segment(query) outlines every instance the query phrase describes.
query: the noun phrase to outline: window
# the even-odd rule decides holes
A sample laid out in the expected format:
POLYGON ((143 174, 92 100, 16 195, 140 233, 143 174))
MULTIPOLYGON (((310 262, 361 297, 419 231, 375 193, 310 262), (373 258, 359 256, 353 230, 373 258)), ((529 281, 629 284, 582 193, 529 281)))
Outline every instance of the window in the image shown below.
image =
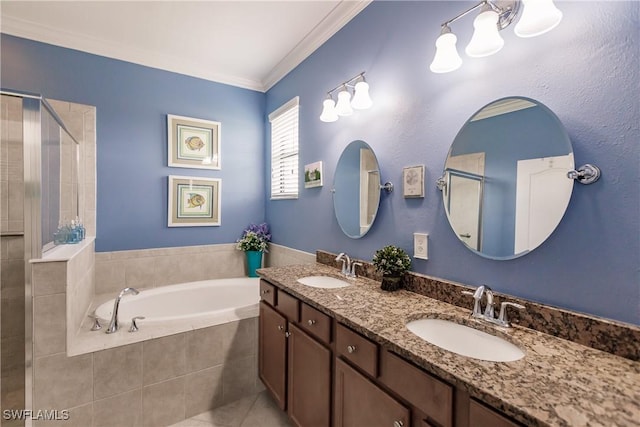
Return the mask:
POLYGON ((271 126, 271 199, 294 199, 298 198, 298 129, 299 107, 299 97, 295 97, 270 114, 269 119, 271 126))

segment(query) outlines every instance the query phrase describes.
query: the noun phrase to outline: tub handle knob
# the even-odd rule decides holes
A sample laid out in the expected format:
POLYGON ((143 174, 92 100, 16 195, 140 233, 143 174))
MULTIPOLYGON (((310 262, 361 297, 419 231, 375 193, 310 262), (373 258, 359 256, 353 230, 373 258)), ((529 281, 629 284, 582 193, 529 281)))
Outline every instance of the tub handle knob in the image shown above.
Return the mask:
POLYGON ((315 320, 311 319, 309 319, 307 323, 308 323, 309 326, 313 326, 316 322, 315 320))
POLYGON ((136 321, 145 319, 145 317, 143 316, 136 316, 131 319, 131 325, 129 331, 130 332, 136 332, 140 329, 139 328, 136 321))
POLYGON ((93 320, 93 324, 90 330, 93 331, 97 331, 101 329, 102 328, 99 317, 95 314, 90 314, 87 316, 93 320))

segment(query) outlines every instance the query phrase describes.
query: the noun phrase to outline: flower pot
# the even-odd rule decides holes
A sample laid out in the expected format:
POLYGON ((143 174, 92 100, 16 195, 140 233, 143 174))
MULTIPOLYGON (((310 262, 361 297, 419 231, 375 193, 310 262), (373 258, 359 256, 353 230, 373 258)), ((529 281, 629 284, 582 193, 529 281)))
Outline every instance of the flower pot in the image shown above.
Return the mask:
POLYGON ((402 276, 383 275, 382 281, 381 288, 386 291, 394 291, 399 290, 402 286, 402 276))
POLYGON ((262 259, 263 251, 246 251, 247 266, 248 276, 251 277, 258 277, 256 270, 261 267, 262 263, 262 259))

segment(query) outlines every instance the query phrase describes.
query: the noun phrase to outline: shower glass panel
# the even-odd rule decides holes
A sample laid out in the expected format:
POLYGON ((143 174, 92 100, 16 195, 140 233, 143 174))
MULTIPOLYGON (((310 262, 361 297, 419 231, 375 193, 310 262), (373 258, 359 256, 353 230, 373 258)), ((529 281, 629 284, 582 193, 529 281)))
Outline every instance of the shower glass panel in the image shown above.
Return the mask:
POLYGON ((41 144, 42 180, 41 213, 42 217, 42 240, 43 252, 54 247, 54 234, 59 226, 69 223, 79 217, 78 204, 78 157, 79 144, 60 123, 62 122, 53 109, 43 100, 44 109, 42 109, 41 122, 42 146, 41 144))

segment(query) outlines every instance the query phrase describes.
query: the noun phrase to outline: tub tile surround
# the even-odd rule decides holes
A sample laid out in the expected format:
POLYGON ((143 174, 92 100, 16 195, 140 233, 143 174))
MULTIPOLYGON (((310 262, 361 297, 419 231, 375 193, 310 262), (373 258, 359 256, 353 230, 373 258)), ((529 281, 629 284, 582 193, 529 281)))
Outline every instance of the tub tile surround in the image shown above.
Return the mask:
MULTIPOLYGON (((157 427, 172 424, 263 390, 257 371, 257 343, 258 325, 257 318, 250 318, 220 325, 70 357, 65 352, 39 357, 35 362, 34 408, 69 409, 73 425, 120 427, 124 425, 157 427), (202 354, 213 349, 214 356, 202 354)), ((37 427, 54 423, 36 422, 37 427)))
MULTIPOLYGON (((159 264, 168 263, 186 273, 148 282, 155 286, 193 280, 244 276, 244 256, 233 244, 157 249, 96 254, 92 238, 79 245, 65 245, 47 253, 46 259, 32 262, 34 305, 34 408, 68 409, 72 419, 60 425, 94 426, 109 425, 119 427, 123 425, 158 426, 174 423, 263 390, 257 371, 257 310, 249 317, 210 327, 206 321, 184 322, 169 327, 146 325, 138 333, 132 334, 123 329, 112 335, 89 331, 92 322, 85 315, 125 286, 132 286, 136 278, 153 275, 159 264), (190 270, 181 265, 183 259, 197 260, 199 264, 190 263, 190 270), (115 290, 96 295, 100 283, 103 290, 115 290), (118 280, 125 280, 117 284, 117 270, 125 272, 118 280), (192 275, 191 270, 205 270, 192 275)), ((273 245, 272 250, 281 265, 313 260, 313 255, 273 245)), ((56 422, 37 421, 35 425, 56 425, 56 422)))
MULTIPOLYGON (((509 316, 511 323, 607 352, 636 361, 640 361, 640 327, 612 320, 546 305, 500 293, 493 292, 497 308, 503 300, 525 305, 525 310, 509 310, 509 316)), ((474 290, 469 286, 416 273, 410 272, 404 276, 404 288, 409 291, 464 308, 469 309, 473 308, 473 301, 471 297, 462 294, 462 290, 474 290)), ((381 280, 381 275, 370 262, 359 260, 363 265, 357 274, 375 280, 381 280)), ((335 260, 337 254, 323 251, 317 251, 318 262, 339 269, 339 265, 335 260)))
MULTIPOLYGON (((525 424, 532 426, 575 426, 600 425, 636 426, 640 415, 640 362, 621 357, 531 329, 517 326, 507 330, 494 327, 469 319, 470 307, 464 308, 406 290, 389 293, 381 290, 378 281, 363 277, 353 280, 353 286, 337 289, 321 289, 304 286, 295 280, 300 277, 318 275, 340 276, 336 268, 320 262, 315 265, 306 265, 261 269, 259 274, 274 284, 372 340, 452 384, 469 392, 470 396, 481 400, 525 424), (506 363, 487 362, 460 356, 427 343, 406 329, 405 323, 423 317, 442 318, 470 324, 479 329, 499 335, 524 349, 527 356, 518 361, 506 363)), ((335 256, 318 252, 318 258, 333 261, 335 256)))

